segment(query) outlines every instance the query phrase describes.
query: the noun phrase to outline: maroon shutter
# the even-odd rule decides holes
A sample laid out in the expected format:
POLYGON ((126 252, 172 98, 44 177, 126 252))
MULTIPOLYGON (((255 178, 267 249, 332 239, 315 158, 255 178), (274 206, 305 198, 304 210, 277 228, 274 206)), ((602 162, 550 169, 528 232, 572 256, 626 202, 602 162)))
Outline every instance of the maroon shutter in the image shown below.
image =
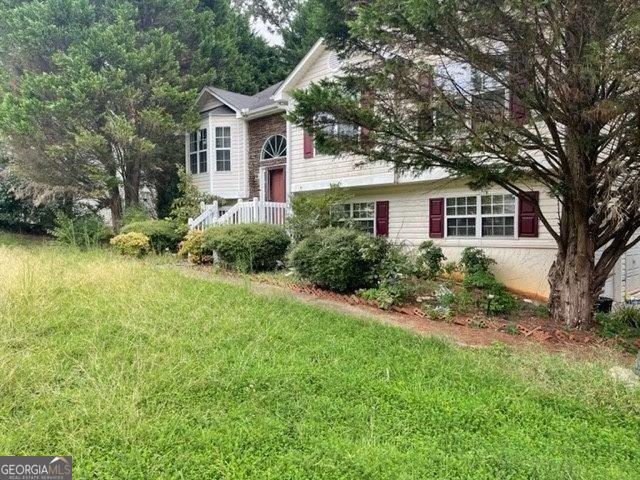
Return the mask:
POLYGON ((375 230, 377 236, 383 236, 387 237, 389 232, 389 201, 377 201, 376 204, 376 209, 375 213, 376 221, 375 230))
MULTIPOLYGON (((509 93, 509 106, 511 118, 517 125, 521 126, 525 124, 528 118, 528 110, 526 106, 512 89, 509 93)), ((521 77, 515 77, 512 82, 520 86, 524 85, 526 81, 521 77)))
POLYGON ((533 191, 519 196, 518 237, 538 237, 538 215, 535 206, 538 202, 539 198, 539 192, 533 191))
MULTIPOLYGON (((373 108, 373 97, 371 91, 366 90, 361 92, 361 105, 364 107, 373 108)), ((360 138, 365 148, 369 147, 368 143, 369 137, 369 129, 365 127, 360 127, 360 138)))
POLYGON ((429 238, 444 238, 444 198, 431 198, 429 201, 429 238))
POLYGON ((422 101, 420 109, 419 123, 418 128, 421 133, 430 132, 434 129, 434 112, 432 107, 434 80, 433 74, 429 71, 423 71, 419 73, 418 84, 418 92, 422 101))
POLYGON ((303 142, 304 158, 311 158, 314 156, 313 139, 311 135, 306 131, 307 130, 303 131, 303 142))

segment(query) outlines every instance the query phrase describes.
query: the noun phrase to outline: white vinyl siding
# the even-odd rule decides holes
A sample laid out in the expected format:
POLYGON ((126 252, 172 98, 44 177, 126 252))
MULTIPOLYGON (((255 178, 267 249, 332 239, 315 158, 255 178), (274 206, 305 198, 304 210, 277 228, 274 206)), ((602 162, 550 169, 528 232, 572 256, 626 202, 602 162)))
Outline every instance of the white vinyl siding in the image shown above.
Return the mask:
MULTIPOLYGON (((465 247, 479 247, 498 262, 494 269, 498 278, 512 288, 533 294, 548 295, 548 270, 556 255, 556 245, 553 239, 541 224, 539 238, 519 238, 515 236, 449 237, 434 239, 429 238, 429 198, 465 197, 469 196, 469 188, 461 181, 444 180, 400 185, 349 189, 354 196, 350 201, 354 203, 373 202, 382 199, 389 201, 389 240, 409 248, 417 248, 424 240, 433 240, 442 247, 448 259, 457 261, 465 247)), ((552 224, 556 226, 558 208, 557 201, 546 193, 541 184, 521 185, 524 191, 540 191, 540 207, 552 224)), ((479 195, 503 195, 504 191, 497 187, 493 187, 479 195)))
MULTIPOLYGON (((207 129, 206 150, 207 170, 193 175, 193 179, 200 191, 229 199, 245 198, 247 194, 247 178, 246 151, 247 145, 245 119, 237 118, 235 114, 214 115, 204 114, 201 119, 200 130, 207 129), (225 164, 218 166, 216 142, 216 128, 224 139, 218 143, 225 152, 218 156, 225 164), (226 170, 218 170, 218 167, 229 168, 226 170)), ((192 135, 187 133, 185 144, 186 152, 185 165, 188 171, 191 171, 191 159, 190 154, 192 139, 192 135)))
MULTIPOLYGON (((357 183, 359 178, 363 180, 361 184, 375 184, 392 183, 394 179, 393 167, 389 164, 382 164, 362 163, 362 159, 351 155, 332 156, 316 152, 312 158, 304 158, 303 147, 303 129, 293 124, 291 130, 291 136, 288 140, 291 153, 291 175, 292 191, 314 190, 319 184, 326 188, 331 184, 343 183, 348 184, 343 180, 351 180, 357 183)), ((311 83, 340 74, 339 70, 330 68, 330 52, 325 50, 306 71, 297 84, 291 87, 297 89, 304 89, 311 83)))

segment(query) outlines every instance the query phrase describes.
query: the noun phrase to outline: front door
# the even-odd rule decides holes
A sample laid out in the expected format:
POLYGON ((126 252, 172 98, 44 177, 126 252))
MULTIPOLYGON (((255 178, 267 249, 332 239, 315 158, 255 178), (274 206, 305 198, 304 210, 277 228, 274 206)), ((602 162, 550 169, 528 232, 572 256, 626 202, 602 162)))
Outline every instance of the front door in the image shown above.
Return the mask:
POLYGON ((279 168, 277 169, 273 169, 268 171, 269 188, 268 191, 268 201, 285 203, 285 172, 284 168, 279 168))

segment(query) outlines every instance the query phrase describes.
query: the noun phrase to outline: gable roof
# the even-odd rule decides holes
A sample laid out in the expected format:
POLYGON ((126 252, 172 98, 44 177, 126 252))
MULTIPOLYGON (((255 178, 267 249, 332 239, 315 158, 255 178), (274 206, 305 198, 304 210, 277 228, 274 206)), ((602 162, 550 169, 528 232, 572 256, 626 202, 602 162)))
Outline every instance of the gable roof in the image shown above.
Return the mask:
POLYGON ((324 38, 320 38, 307 53, 294 69, 280 85, 272 96, 275 101, 284 101, 284 93, 291 85, 295 85, 297 81, 308 69, 313 63, 326 49, 324 42, 324 38))
POLYGON ((204 93, 208 93, 230 108, 235 112, 239 114, 244 112, 253 110, 271 105, 277 104, 272 98, 273 93, 278 89, 283 82, 281 81, 268 87, 252 96, 250 96, 210 86, 204 87, 199 94, 196 100, 197 103, 204 93))

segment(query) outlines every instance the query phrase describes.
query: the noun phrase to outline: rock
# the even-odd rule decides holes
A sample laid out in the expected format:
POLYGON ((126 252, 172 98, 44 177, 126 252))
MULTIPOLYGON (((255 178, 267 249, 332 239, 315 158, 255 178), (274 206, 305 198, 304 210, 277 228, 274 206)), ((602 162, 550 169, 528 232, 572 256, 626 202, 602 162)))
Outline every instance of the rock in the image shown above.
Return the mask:
POLYGON ((640 385, 640 377, 632 370, 628 368, 617 366, 613 366, 609 371, 610 375, 616 380, 627 385, 627 386, 634 387, 640 385))

